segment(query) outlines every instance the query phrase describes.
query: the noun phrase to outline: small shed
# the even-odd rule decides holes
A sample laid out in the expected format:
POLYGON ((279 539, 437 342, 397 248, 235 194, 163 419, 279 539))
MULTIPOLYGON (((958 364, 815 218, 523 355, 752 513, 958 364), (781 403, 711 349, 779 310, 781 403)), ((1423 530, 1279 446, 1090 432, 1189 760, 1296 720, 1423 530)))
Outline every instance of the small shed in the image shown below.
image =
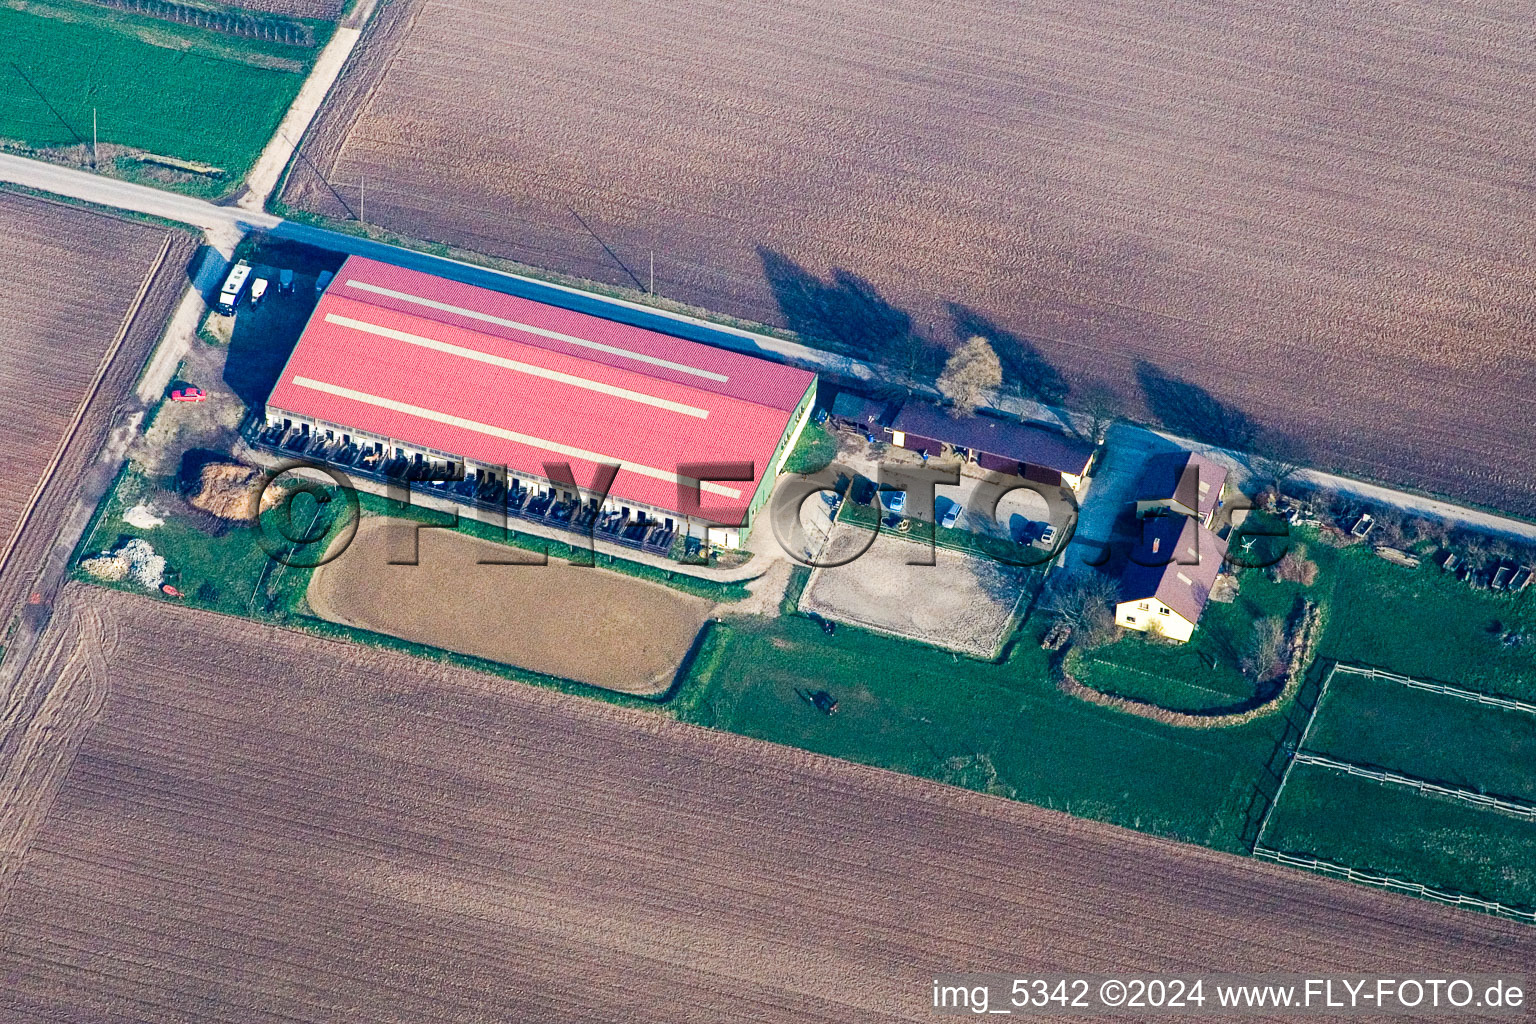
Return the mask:
POLYGON ((881 401, 849 391, 842 391, 835 396, 830 411, 830 416, 834 426, 857 430, 870 435, 879 436, 888 422, 889 412, 889 403, 881 401))

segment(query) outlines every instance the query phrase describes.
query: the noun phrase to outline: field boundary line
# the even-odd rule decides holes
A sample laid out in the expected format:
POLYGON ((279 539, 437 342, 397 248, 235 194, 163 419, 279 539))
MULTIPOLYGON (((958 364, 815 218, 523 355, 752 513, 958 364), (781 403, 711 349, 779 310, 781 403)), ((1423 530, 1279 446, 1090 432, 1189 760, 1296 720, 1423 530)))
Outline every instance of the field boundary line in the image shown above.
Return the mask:
POLYGON ((32 515, 41 496, 51 482, 59 464, 72 444, 87 412, 95 402, 101 385, 139 313, 150 288, 159 275, 177 233, 167 231, 160 252, 149 268, 114 337, 99 364, 95 374, 50 461, 39 475, 38 482, 23 509, 16 526, 0 554, 0 573, 5 570, 14 551, 30 522, 32 515))
POLYGON ((1526 910, 1503 903, 1449 890, 1439 889, 1387 875, 1376 874, 1308 855, 1295 855, 1257 844, 1252 852, 1255 857, 1288 866, 1302 868, 1326 875, 1396 891, 1455 906, 1475 909, 1522 923, 1536 925, 1536 910, 1526 910))
POLYGON ((1383 769, 1379 769, 1299 750, 1294 756, 1294 762, 1317 766, 1390 785, 1396 785, 1449 798, 1476 806, 1536 821, 1536 805, 1525 801, 1496 797, 1463 787, 1447 786, 1416 776, 1383 769))
POLYGON ((1330 684, 1339 667, 1336 662, 1324 677, 1317 696, 1304 727, 1296 742, 1294 750, 1288 758, 1275 793, 1259 822, 1252 848, 1255 856, 1262 847, 1262 840, 1269 821, 1282 796, 1292 770, 1323 704, 1330 684))
MULTIPOLYGON (((1120 665, 1106 661, 1098 657, 1086 658, 1089 664, 1102 666, 1109 670, 1133 672, 1154 680, 1164 680, 1168 678, 1151 671, 1134 666, 1120 665)), ((1241 694, 1234 694, 1219 690, 1180 680, 1183 685, 1233 700, 1241 699, 1241 694)))
POLYGON ((1338 664, 1334 670, 1396 683, 1407 687, 1450 696, 1486 705, 1532 714, 1536 714, 1536 704, 1440 683, 1436 683, 1369 667, 1338 664))

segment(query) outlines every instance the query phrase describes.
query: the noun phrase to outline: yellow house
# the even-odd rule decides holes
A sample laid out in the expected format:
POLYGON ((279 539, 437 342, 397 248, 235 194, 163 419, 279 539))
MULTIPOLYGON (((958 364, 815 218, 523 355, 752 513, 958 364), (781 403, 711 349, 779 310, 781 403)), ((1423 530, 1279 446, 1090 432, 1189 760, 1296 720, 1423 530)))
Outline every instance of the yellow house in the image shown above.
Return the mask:
POLYGON ((1157 633, 1182 643, 1190 640, 1224 562, 1227 544, 1193 518, 1178 514, 1144 519, 1143 538, 1121 577, 1121 599, 1115 610, 1115 622, 1122 627, 1157 633))

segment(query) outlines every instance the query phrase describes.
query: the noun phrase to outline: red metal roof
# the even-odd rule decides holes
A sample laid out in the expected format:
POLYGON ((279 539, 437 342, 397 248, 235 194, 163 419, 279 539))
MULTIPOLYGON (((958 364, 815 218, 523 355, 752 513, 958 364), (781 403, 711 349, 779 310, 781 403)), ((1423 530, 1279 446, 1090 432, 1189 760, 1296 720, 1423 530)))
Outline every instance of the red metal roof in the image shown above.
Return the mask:
POLYGON ((705 483, 701 501, 711 520, 739 521, 787 426, 790 414, 814 378, 808 371, 352 256, 323 295, 269 399, 270 408, 319 419, 529 475, 547 476, 545 462, 570 462, 579 485, 591 484, 599 460, 621 465, 610 495, 682 513, 676 477, 679 465, 747 461, 754 466, 754 481, 705 483))

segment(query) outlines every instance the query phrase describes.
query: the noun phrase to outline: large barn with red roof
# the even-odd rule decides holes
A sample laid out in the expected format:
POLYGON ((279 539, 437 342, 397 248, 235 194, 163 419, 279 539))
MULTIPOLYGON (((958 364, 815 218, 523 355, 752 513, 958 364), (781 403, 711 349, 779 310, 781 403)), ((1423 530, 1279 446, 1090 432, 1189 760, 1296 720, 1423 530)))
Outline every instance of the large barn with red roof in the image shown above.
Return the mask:
POLYGON ((269 398, 265 414, 268 430, 311 440, 315 449, 361 453, 356 465, 405 467, 410 479, 444 475, 490 481, 622 513, 631 521, 656 522, 727 547, 737 546, 763 504, 814 404, 815 374, 756 357, 354 256, 348 259, 322 296, 269 398), (590 496, 602 466, 618 467, 603 503, 590 496))

